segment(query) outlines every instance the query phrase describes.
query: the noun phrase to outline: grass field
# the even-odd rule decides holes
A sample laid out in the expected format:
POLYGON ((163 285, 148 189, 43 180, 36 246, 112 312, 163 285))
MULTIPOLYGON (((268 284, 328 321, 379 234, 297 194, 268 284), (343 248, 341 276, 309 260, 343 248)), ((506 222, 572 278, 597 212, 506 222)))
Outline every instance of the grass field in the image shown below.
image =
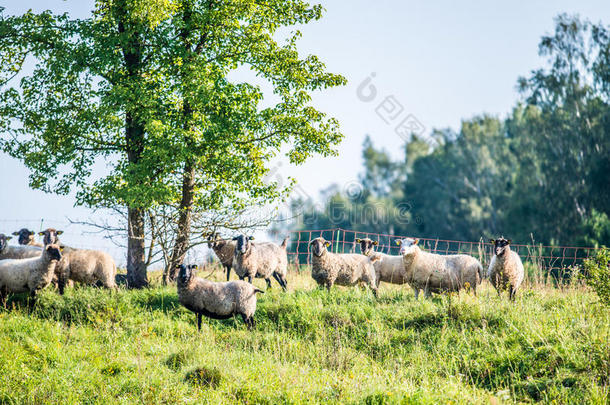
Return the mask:
POLYGON ((610 311, 599 304, 596 295, 579 286, 560 290, 549 286, 526 286, 513 304, 499 298, 486 281, 477 298, 465 293, 416 302, 410 288, 382 285, 378 301, 367 290, 338 288, 330 293, 316 289, 308 272, 289 274, 289 293, 282 293, 278 287, 259 296, 256 331, 248 332, 239 317, 225 321, 205 320, 200 334, 196 331, 195 316, 178 304, 175 287, 155 287, 142 291, 120 291, 116 293, 91 288, 71 289, 62 298, 50 289, 44 291, 33 314, 28 315, 24 296, 12 297, 8 310, 0 310, 0 404, 47 403, 236 403, 259 404, 288 403, 404 403, 408 404, 545 402, 607 404, 610 400, 610 311))

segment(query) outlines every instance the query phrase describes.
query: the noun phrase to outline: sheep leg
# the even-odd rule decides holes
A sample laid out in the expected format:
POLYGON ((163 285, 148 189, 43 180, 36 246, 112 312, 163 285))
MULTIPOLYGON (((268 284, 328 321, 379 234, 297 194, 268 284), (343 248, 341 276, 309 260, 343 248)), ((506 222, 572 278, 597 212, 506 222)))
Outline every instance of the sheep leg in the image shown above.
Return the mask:
POLYGON ((509 292, 509 297, 510 301, 515 301, 516 290, 511 285, 509 292))
POLYGON ((230 279, 230 277, 231 267, 229 266, 225 266, 227 275, 227 281, 231 280, 230 279))
POLYGON ((273 273, 273 276, 283 289, 285 292, 286 290, 286 284, 284 280, 282 278, 278 273, 273 273))
POLYGON ((5 287, 1 287, 3 288, 0 288, 0 303, 6 310, 7 298, 7 290, 5 287))
POLYGON ((272 288, 271 283, 269 278, 265 278, 266 284, 267 284, 267 288, 270 289, 272 288))
POLYGON ((252 277, 253 276, 249 275, 247 277, 248 279, 248 281, 251 285, 252 283, 252 277))
POLYGON ((29 312, 32 312, 34 308, 36 301, 37 292, 36 290, 32 290, 30 293, 29 306, 29 312))
POLYGON ((255 323, 253 317, 249 317, 246 315, 242 313, 241 315, 244 322, 249 330, 253 330, 252 329, 255 325, 255 323))
POLYGON ((419 288, 413 287, 413 286, 411 287, 414 292, 416 302, 418 300, 419 292, 419 288))
POLYGON ((58 281, 58 285, 59 293, 60 295, 64 295, 64 291, 66 283, 66 281, 63 277, 59 277, 58 281))
POLYGON ((430 299, 431 297, 431 292, 428 286, 427 285, 424 289, 424 296, 426 299, 430 299))
POLYGON ((199 332, 201 330, 202 318, 202 314, 199 312, 197 312, 197 327, 199 332))

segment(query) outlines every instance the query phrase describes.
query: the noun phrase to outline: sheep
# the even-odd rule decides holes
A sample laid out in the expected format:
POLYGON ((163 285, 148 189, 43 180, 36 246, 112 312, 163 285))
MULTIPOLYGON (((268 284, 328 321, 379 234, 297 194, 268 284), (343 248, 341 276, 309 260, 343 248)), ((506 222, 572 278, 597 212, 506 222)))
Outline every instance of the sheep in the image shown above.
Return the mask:
POLYGON ((65 285, 71 281, 87 284, 93 284, 99 281, 104 287, 111 289, 116 289, 116 265, 111 256, 104 252, 93 250, 70 248, 60 243, 58 236, 64 232, 52 228, 48 228, 40 233, 43 237, 43 242, 47 245, 51 243, 59 244, 64 250, 64 255, 56 267, 56 272, 58 280, 59 293, 63 296, 65 285))
POLYGON ((230 274, 233 262, 236 242, 233 240, 229 240, 221 239, 217 233, 213 233, 208 236, 208 247, 214 250, 216 255, 226 270, 227 282, 230 278, 230 274))
POLYGON ((193 275, 193 270, 198 266, 194 265, 187 266, 182 264, 177 266, 179 270, 177 282, 177 289, 179 302, 188 309, 197 314, 197 329, 201 330, 202 315, 215 319, 226 319, 239 314, 250 331, 256 325, 253 317, 256 310, 257 299, 256 294, 265 292, 245 281, 213 282, 193 275))
POLYGON ((42 248, 43 244, 36 242, 34 238, 35 232, 31 231, 26 228, 23 228, 18 231, 12 233, 13 236, 18 236, 18 241, 19 245, 25 245, 34 246, 42 248))
POLYGON ((487 274, 490 281, 497 291, 499 296, 501 296, 501 292, 508 288, 509 292, 509 299, 514 302, 516 293, 520 286, 524 278, 524 269, 523 264, 518 254, 510 249, 511 239, 510 241, 501 236, 498 240, 490 239, 490 243, 494 246, 494 254, 490 263, 487 274))
MULTIPOLYGON (((376 281, 378 287, 380 282, 384 282, 401 285, 409 282, 404 266, 402 255, 397 256, 378 253, 381 256, 382 260, 373 262, 375 270, 376 281)), ((374 247, 379 243, 368 238, 361 239, 357 238, 356 241, 360 246, 361 253, 367 256, 374 252, 374 247)), ((417 296, 418 289, 412 287, 417 296)))
POLYGON ((13 238, 4 234, 0 234, 0 260, 5 259, 22 259, 40 256, 42 252, 42 248, 34 246, 29 246, 17 245, 19 246, 8 245, 8 241, 13 238))
POLYGON ((287 244, 288 238, 285 238, 280 246, 269 242, 251 242, 254 238, 251 236, 240 235, 232 239, 236 242, 233 262, 232 266, 241 280, 247 277, 250 284, 253 277, 265 279, 268 288, 271 288, 270 276, 273 276, 285 292, 287 288, 287 282, 286 278, 287 272, 287 244))
POLYGON ((417 244, 419 239, 406 238, 396 242, 401 246, 400 250, 408 282, 414 290, 417 301, 420 289, 424 290, 425 297, 429 298, 432 292, 438 293, 446 291, 458 291, 464 288, 471 288, 476 297, 476 286, 481 283, 483 276, 483 268, 479 261, 473 257, 465 254, 449 255, 439 255, 422 251, 417 244))
POLYGON ((5 308, 7 293, 13 293, 30 292, 30 310, 33 309, 36 297, 38 291, 49 285, 53 277, 56 265, 62 256, 60 247, 54 244, 50 244, 45 247, 42 253, 37 257, 22 259, 10 259, 0 260, 0 301, 5 308))
POLYGON ((329 290, 335 284, 345 286, 351 286, 363 282, 367 284, 377 297, 377 288, 374 268, 373 263, 382 259, 381 255, 377 253, 373 253, 368 256, 357 254, 337 254, 328 252, 326 248, 331 246, 331 242, 327 241, 321 236, 310 241, 309 245, 312 250, 312 278, 317 282, 320 287, 325 286, 329 290))

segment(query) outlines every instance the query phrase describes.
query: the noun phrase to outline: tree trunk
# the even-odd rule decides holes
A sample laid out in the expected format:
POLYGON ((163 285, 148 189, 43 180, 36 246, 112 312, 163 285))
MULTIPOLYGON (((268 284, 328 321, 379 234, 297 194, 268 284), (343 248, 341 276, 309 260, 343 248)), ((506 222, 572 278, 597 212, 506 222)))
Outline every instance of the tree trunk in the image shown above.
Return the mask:
POLYGON ((145 243, 145 218, 143 209, 133 208, 128 208, 128 243, 127 268, 128 288, 143 288, 148 286, 147 269, 145 258, 146 254, 145 243))
POLYGON ((170 280, 174 281, 176 274, 176 266, 181 265, 190 246, 189 242, 190 236, 192 217, 192 210, 195 193, 195 166, 190 162, 186 162, 184 170, 183 177, 182 194, 176 238, 171 258, 169 273, 170 275, 170 280))

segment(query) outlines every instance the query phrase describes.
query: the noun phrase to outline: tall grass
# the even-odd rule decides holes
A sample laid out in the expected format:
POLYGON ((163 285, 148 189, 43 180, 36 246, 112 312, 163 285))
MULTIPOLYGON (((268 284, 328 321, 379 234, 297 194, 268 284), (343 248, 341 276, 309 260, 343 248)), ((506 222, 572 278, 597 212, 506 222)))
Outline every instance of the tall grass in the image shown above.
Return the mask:
MULTIPOLYGON (((199 334, 196 329, 195 316, 178 304, 175 287, 155 286, 147 290, 110 292, 92 288, 71 289, 62 298, 50 289, 43 292, 34 313, 28 315, 25 296, 11 297, 8 310, 0 312, 0 403, 228 403, 268 404, 275 403, 437 403, 442 402, 495 403, 529 401, 568 403, 608 403, 610 396, 610 314, 587 289, 577 285, 558 290, 549 285, 532 284, 520 292, 515 303, 499 297, 486 282, 477 297, 465 293, 416 301, 408 288, 383 284, 377 301, 368 290, 335 288, 331 293, 316 288, 307 271, 289 273, 289 292, 284 294, 278 286, 259 296, 256 330, 249 332, 238 317, 224 321, 206 320, 199 334)), ((224 278, 219 270, 212 277, 224 278)), ((262 280, 255 283, 264 288, 262 280)))

